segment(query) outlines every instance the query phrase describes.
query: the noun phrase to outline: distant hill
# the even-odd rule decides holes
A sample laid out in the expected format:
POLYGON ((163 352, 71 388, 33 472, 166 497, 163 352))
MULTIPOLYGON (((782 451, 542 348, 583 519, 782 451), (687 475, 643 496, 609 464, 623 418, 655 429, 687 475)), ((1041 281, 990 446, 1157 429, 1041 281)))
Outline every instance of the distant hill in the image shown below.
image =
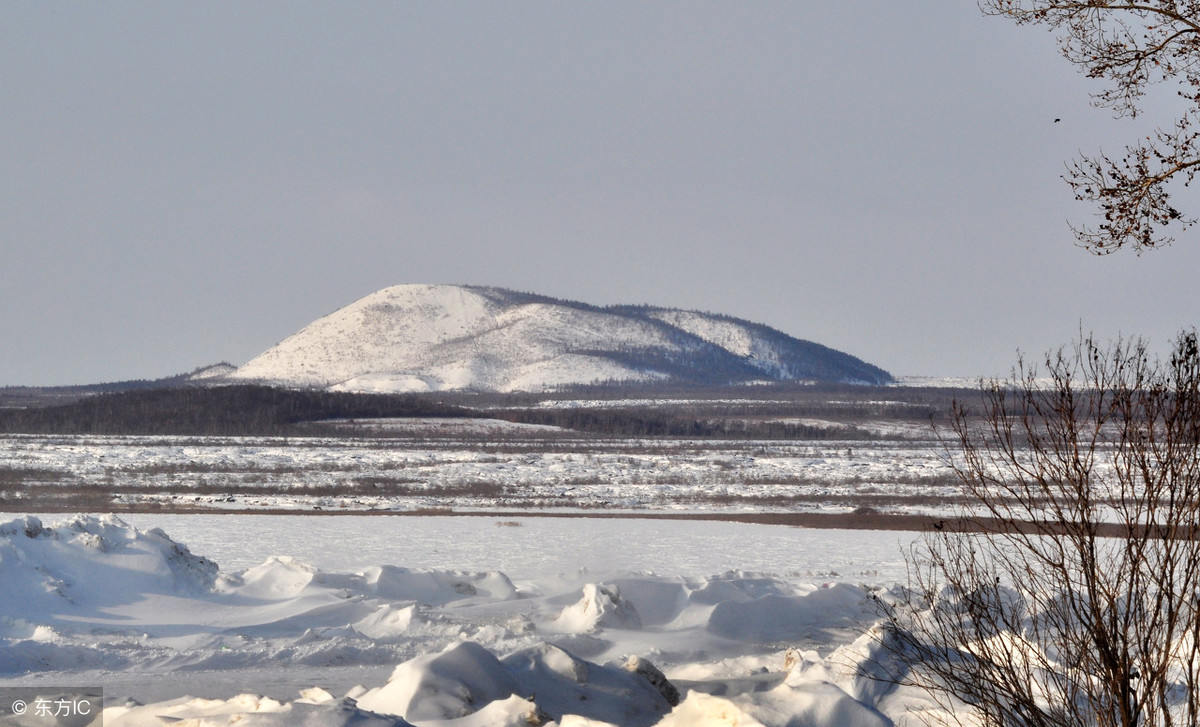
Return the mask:
POLYGON ((503 391, 543 391, 566 386, 612 383, 655 383, 706 386, 756 382, 795 382, 814 381, 880 384, 892 382, 890 373, 852 356, 812 342, 797 339, 767 326, 722 315, 647 306, 602 307, 491 287, 440 285, 400 285, 376 292, 310 324, 231 373, 211 379, 360 392, 394 393, 450 390, 503 391))
POLYGON ((93 395, 171 388, 214 380, 219 380, 237 369, 230 364, 224 362, 199 368, 190 372, 156 379, 139 379, 80 385, 54 386, 14 386, 0 387, 0 409, 38 407, 70 403, 93 395))

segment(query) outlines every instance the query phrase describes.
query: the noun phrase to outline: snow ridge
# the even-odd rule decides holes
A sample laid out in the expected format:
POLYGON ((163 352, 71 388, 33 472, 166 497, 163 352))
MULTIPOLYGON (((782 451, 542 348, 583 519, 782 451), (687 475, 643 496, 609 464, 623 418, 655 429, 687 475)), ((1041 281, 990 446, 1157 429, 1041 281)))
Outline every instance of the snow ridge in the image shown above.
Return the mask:
POLYGON ((491 287, 413 284, 390 287, 367 296, 312 323, 228 375, 228 380, 365 392, 410 392, 464 389, 486 391, 541 391, 558 387, 609 382, 656 382, 704 385, 763 381, 802 381, 819 380, 890 383, 889 373, 848 355, 748 321, 700 312, 638 306, 601 307, 491 287))

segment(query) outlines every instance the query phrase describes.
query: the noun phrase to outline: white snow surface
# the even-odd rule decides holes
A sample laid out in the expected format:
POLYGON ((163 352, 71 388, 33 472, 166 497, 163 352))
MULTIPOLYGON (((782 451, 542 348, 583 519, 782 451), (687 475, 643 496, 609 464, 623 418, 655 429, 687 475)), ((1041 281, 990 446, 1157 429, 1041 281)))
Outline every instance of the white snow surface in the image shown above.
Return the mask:
POLYGON ((762 370, 765 378, 791 378, 781 363, 777 345, 734 320, 692 311, 656 310, 648 317, 565 302, 560 303, 499 289, 446 285, 410 284, 390 287, 372 294, 310 324, 233 372, 228 379, 265 382, 301 387, 324 387, 336 390, 388 393, 468 389, 505 392, 545 390, 570 385, 615 381, 641 382, 667 378, 668 374, 606 355, 651 350, 680 355, 688 344, 703 341, 722 347, 762 370))
MULTIPOLYGON (((72 516, 54 522, 25 514, 0 526, 0 686, 99 685, 106 688, 104 722, 108 727, 162 725, 405 725, 459 727, 494 725, 787 725, 877 727, 892 724, 922 697, 863 678, 856 667, 876 657, 867 630, 874 618, 868 595, 892 576, 877 573, 876 585, 819 577, 820 552, 794 547, 775 557, 778 570, 672 574, 680 548, 730 550, 735 561, 790 530, 749 525, 736 540, 704 523, 688 523, 690 543, 659 537, 652 523, 530 518, 504 522, 483 518, 280 517, 215 515, 162 517, 173 528, 208 544, 223 543, 218 558, 238 552, 251 559, 284 542, 306 542, 308 553, 339 551, 358 565, 333 570, 284 554, 273 554, 248 567, 221 566, 156 528, 136 527, 114 516, 72 516), (519 577, 493 569, 427 567, 441 561, 437 541, 465 562, 494 562, 541 541, 552 550, 554 526, 574 528, 578 552, 623 546, 656 571, 615 568, 554 570, 574 560, 518 565, 519 577), (407 528, 425 547, 405 549, 402 532, 407 528), (383 543, 360 552, 354 545, 374 536, 383 543), (328 523, 334 533, 306 527, 308 522, 328 523), (617 537, 606 543, 601 535, 615 528, 617 537), (362 566, 383 554, 396 558, 362 566)), ((821 531, 835 551, 863 535, 821 531)))

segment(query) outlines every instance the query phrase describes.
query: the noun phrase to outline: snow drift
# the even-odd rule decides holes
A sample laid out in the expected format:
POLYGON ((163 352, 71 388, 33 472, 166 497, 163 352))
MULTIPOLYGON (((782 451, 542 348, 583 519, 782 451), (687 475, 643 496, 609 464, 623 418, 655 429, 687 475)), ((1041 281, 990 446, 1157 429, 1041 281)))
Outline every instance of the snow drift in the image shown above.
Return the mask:
POLYGON ((108 727, 162 725, 415 725, 422 727, 716 725, 786 725, 882 727, 894 702, 897 715, 913 704, 911 696, 897 702, 895 687, 863 678, 860 666, 879 656, 858 636, 869 624, 866 589, 845 584, 816 585, 736 572, 701 578, 625 574, 597 579, 589 573, 555 574, 517 584, 499 572, 436 571, 381 565, 350 573, 326 572, 286 556, 275 556, 254 567, 228 574, 157 529, 135 529, 114 516, 76 516, 51 525, 29 515, 0 526, 0 684, 73 683, 154 682, 176 673, 192 676, 185 684, 234 684, 239 692, 281 674, 313 679, 289 694, 236 693, 198 698, 183 692, 137 701, 107 685, 105 723, 108 727), (340 689, 329 688, 328 676, 370 665, 393 665, 390 676, 340 689))

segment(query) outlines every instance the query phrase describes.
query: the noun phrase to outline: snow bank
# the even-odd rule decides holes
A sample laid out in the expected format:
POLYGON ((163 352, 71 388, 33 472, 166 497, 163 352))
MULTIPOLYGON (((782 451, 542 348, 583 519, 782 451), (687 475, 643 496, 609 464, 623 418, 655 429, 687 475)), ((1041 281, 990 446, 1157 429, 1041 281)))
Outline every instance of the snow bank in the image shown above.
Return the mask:
MULTIPOLYGON (((155 528, 141 530, 115 517, 76 516, 51 525, 27 516, 0 526, 0 684, 91 682, 107 687, 106 725, 132 727, 155 725, 408 725, 420 727, 483 727, 529 725, 650 727, 654 725, 785 725, 879 727, 914 703, 911 698, 864 676, 881 657, 870 638, 854 640, 870 624, 867 590, 842 583, 823 586, 771 576, 733 571, 713 576, 551 574, 517 583, 497 571, 424 570, 384 564, 352 572, 329 572, 282 554, 240 571, 226 572, 155 528), (143 699, 109 682, 119 672, 125 685, 178 673, 193 675, 197 685, 236 685, 202 700, 178 691, 143 699), (397 665, 366 680, 330 684, 330 675, 353 675, 364 665, 397 665)), ((494 529, 491 537, 531 537, 535 522, 518 529, 494 529)))
MULTIPOLYGON (((431 608, 477 602, 500 603, 516 598, 516 589, 504 574, 416 570, 382 565, 356 573, 328 573, 286 556, 276 556, 238 573, 221 573, 213 561, 197 556, 158 529, 139 530, 112 516, 79 516, 48 526, 29 516, 0 525, 0 647, 0 676, 69 669, 235 669, 288 664, 395 663, 412 655, 413 645, 439 647, 452 638, 484 632, 502 640, 515 634, 502 623, 460 624, 427 613, 431 608)), ((528 626, 520 617, 512 623, 518 634, 528 626)))

